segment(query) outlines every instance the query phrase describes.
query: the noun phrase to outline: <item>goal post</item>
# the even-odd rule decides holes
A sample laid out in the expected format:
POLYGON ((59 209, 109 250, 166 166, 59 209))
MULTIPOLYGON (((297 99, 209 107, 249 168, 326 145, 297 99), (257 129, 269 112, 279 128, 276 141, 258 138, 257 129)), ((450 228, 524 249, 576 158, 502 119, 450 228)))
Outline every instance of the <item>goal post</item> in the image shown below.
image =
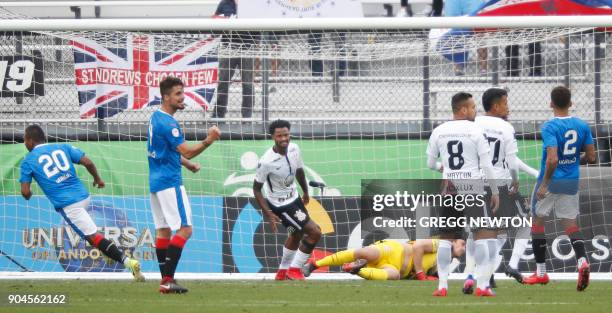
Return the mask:
MULTIPOLYGON (((82 149, 96 164, 108 187, 92 191, 90 212, 102 232, 125 251, 143 261, 143 270, 155 276, 157 266, 154 245, 155 233, 149 199, 146 141, 149 116, 159 107, 159 79, 168 75, 179 76, 186 84, 186 109, 176 115, 189 141, 203 139, 210 124, 220 126, 223 139, 194 160, 203 166, 198 174, 182 173, 193 211, 194 233, 186 248, 178 271, 218 277, 219 273, 272 273, 277 269, 286 233, 271 234, 252 197, 252 184, 259 157, 272 145, 267 129, 268 122, 280 118, 292 121, 292 140, 302 148, 307 180, 325 183, 325 188, 309 187, 313 200, 308 209, 312 218, 321 225, 324 234, 313 255, 318 258, 343 249, 371 243, 379 235, 361 233, 360 209, 361 179, 435 179, 438 174, 427 169, 425 149, 432 128, 451 117, 450 97, 461 90, 473 94, 479 106, 482 93, 493 86, 509 90, 510 121, 517 131, 520 159, 538 170, 542 151, 538 127, 550 117, 550 90, 560 84, 571 88, 574 106, 571 112, 589 123, 596 141, 598 165, 582 169, 585 187, 581 192, 582 223, 590 237, 586 245, 595 273, 611 272, 610 233, 612 198, 608 188, 612 182, 610 124, 612 117, 612 57, 607 52, 611 16, 479 17, 386 19, 290 19, 268 20, 234 19, 131 19, 33 20, 0 8, 0 141, 0 272, 33 271, 37 273, 88 272, 122 272, 123 267, 103 259, 98 252, 83 242, 62 220, 36 186, 30 202, 20 197, 19 165, 27 151, 22 143, 25 126, 40 123, 52 142, 68 142, 82 149), (220 101, 227 101, 227 113, 222 117, 211 114, 220 101)), ((562 278, 575 271, 570 246, 556 218, 546 222, 553 248, 548 252, 550 268, 562 278)), ((519 263, 523 272, 535 269, 530 248, 519 263)), ((528 196, 535 180, 521 173, 522 192, 528 196)), ((92 179, 80 168, 78 175, 88 187, 92 179)), ((503 251, 507 259, 513 247, 509 243, 503 251)))

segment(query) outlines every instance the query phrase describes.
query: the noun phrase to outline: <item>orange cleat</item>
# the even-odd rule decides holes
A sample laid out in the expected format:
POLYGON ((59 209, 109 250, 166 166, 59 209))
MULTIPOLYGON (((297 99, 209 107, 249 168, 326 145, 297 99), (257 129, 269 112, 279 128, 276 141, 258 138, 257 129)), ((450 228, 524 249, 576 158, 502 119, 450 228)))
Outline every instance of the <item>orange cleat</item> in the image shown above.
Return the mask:
POLYGON ((476 287, 475 296, 478 297, 495 297, 496 295, 494 291, 490 288, 483 289, 477 288, 476 287))
POLYGON ((446 297, 447 295, 447 289, 445 288, 440 288, 442 289, 437 289, 432 295, 432 296, 437 297, 446 297))
POLYGON ((534 273, 534 274, 526 278, 524 278, 523 283, 528 285, 532 285, 539 284, 544 285, 548 283, 549 282, 549 278, 547 274, 543 274, 545 275, 541 277, 536 274, 538 273, 534 273))
POLYGON ((590 268, 588 262, 585 261, 579 269, 578 273, 577 290, 578 291, 583 291, 587 288, 589 284, 590 268))
POLYGON ((287 270, 286 277, 289 280, 305 280, 305 278, 300 268, 295 267, 291 267, 287 270))
POLYGON ((278 281, 282 281, 287 279, 287 269, 279 269, 276 273, 275 280, 278 281))

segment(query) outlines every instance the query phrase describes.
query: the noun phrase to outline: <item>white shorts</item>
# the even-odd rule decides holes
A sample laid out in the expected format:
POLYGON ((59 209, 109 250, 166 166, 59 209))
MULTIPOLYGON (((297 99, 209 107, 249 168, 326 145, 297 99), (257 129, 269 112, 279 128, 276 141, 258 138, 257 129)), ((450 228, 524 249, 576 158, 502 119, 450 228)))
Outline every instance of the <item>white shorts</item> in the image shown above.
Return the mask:
POLYGON ((84 240, 86 236, 94 235, 97 231, 97 227, 89 214, 86 210, 90 201, 90 197, 70 205, 58 211, 62 216, 69 226, 71 226, 84 240))
POLYGON ((169 228, 173 231, 177 230, 183 226, 192 226, 191 206, 184 187, 183 186, 165 189, 151 194, 151 205, 153 213, 154 223, 156 229, 169 228))
POLYGON ((534 214, 539 217, 549 216, 553 208, 555 212, 555 217, 565 219, 576 219, 579 213, 579 195, 577 194, 572 195, 564 194, 548 193, 545 198, 541 200, 537 200, 536 193, 535 189, 532 195, 532 209, 534 214))

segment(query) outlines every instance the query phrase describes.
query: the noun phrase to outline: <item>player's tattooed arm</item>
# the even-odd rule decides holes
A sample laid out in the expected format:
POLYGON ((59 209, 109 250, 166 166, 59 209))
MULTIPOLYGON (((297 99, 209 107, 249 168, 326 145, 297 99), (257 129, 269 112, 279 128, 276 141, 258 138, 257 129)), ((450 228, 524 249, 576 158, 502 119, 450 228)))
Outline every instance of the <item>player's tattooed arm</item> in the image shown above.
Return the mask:
POLYGON ((93 187, 104 188, 105 184, 105 182, 101 179, 99 175, 96 167, 94 163, 87 156, 83 156, 79 161, 79 164, 83 165, 94 179, 93 183, 93 187))

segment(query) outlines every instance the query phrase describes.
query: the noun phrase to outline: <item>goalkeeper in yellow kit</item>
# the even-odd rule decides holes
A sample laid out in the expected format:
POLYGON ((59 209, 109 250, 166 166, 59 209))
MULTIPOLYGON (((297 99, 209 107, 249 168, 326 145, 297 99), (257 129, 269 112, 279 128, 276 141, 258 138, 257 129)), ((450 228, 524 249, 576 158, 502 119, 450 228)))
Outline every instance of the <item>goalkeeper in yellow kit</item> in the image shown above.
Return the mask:
MULTIPOLYGON (((436 261, 436 256, 439 240, 435 239, 421 239, 423 240, 410 241, 402 243, 392 240, 382 240, 363 248, 344 250, 315 261, 309 262, 303 269, 304 275, 308 276, 319 267, 336 266, 342 266, 343 271, 356 275, 369 280, 395 280, 404 279, 433 280, 437 278, 427 275, 428 272, 435 271, 436 261)), ((465 251, 465 240, 453 240, 452 247, 453 257, 460 257, 465 251)))

